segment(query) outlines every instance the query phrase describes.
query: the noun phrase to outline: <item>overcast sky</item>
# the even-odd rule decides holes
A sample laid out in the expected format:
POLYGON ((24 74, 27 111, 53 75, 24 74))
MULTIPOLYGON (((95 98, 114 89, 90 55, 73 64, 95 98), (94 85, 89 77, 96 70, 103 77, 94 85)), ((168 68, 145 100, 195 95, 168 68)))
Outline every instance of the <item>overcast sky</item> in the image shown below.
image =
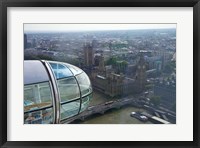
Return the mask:
POLYGON ((85 31, 91 31, 110 30, 130 30, 147 29, 163 29, 172 28, 176 28, 176 24, 24 24, 24 32, 66 32, 85 31))

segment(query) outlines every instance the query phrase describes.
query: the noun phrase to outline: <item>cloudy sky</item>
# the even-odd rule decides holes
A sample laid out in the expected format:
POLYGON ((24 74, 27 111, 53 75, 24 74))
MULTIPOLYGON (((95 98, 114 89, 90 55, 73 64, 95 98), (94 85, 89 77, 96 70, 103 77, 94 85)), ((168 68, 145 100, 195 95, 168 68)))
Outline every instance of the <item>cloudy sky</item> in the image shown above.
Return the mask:
POLYGON ((24 24, 24 32, 66 32, 91 31, 110 30, 130 30, 147 29, 161 29, 172 28, 176 28, 176 24, 24 24))

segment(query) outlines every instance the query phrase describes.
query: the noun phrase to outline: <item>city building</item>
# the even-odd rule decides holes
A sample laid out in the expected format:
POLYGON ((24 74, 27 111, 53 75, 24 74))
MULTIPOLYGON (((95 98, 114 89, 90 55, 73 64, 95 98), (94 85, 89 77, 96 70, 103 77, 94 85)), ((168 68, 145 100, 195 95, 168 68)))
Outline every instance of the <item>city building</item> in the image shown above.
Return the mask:
POLYGON ((84 63, 86 67, 90 67, 94 65, 94 51, 93 47, 91 43, 85 43, 84 48, 84 63))
POLYGON ((175 108, 176 102, 176 81, 162 81, 164 82, 159 82, 154 85, 154 94, 155 96, 159 96, 161 100, 160 101, 160 105, 170 110, 173 110, 174 106, 175 108))
POLYGON ((146 82, 146 63, 144 59, 144 57, 142 53, 140 53, 140 58, 136 66, 136 73, 135 71, 131 72, 136 74, 132 77, 127 77, 125 74, 121 73, 119 74, 114 72, 117 70, 111 66, 105 66, 104 63, 104 59, 102 54, 100 58, 99 59, 99 66, 93 67, 94 68, 90 71, 88 71, 88 75, 89 75, 94 89, 95 89, 107 95, 112 97, 117 96, 127 95, 130 94, 142 92, 144 90, 146 82))
POLYGON ((139 92, 143 90, 144 90, 146 82, 146 65, 143 54, 141 52, 140 54, 140 59, 137 65, 136 76, 136 78, 135 76, 137 86, 136 89, 138 89, 139 92))

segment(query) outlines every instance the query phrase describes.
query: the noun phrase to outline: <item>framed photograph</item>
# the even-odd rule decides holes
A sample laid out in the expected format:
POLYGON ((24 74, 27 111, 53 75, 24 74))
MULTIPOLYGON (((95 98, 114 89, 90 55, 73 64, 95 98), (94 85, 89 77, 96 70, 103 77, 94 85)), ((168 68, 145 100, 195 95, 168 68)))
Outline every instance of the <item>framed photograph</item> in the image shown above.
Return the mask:
POLYGON ((44 146, 63 147, 79 147, 84 146, 99 147, 111 147, 115 146, 126 147, 199 147, 199 97, 198 90, 199 80, 198 76, 199 36, 199 0, 193 0, 173 1, 165 0, 161 2, 156 0, 128 1, 81 1, 77 0, 73 1, 43 1, 31 0, 26 2, 22 1, 7 0, 1 2, 1 51, 0 55, 1 63, 1 115, 1 147, 40 147, 44 146))

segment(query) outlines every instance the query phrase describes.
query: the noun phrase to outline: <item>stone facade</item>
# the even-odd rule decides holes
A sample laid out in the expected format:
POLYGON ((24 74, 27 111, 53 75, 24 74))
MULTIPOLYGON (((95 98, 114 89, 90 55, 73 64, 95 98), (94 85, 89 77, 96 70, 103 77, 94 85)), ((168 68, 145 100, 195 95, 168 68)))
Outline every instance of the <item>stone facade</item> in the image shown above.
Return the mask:
POLYGON ((94 64, 94 54, 93 47, 90 43, 86 43, 84 46, 84 62, 85 66, 90 67, 92 67, 94 64))
POLYGON ((130 77, 126 77, 123 73, 119 74, 114 73, 114 70, 110 69, 109 70, 105 68, 103 58, 103 56, 99 62, 99 66, 94 68, 91 72, 91 77, 90 77, 92 82, 93 88, 98 90, 107 95, 111 96, 111 97, 123 95, 126 95, 134 93, 138 93, 144 90, 146 82, 146 64, 144 60, 143 56, 141 56, 139 62, 138 62, 135 75, 131 78, 130 77))

